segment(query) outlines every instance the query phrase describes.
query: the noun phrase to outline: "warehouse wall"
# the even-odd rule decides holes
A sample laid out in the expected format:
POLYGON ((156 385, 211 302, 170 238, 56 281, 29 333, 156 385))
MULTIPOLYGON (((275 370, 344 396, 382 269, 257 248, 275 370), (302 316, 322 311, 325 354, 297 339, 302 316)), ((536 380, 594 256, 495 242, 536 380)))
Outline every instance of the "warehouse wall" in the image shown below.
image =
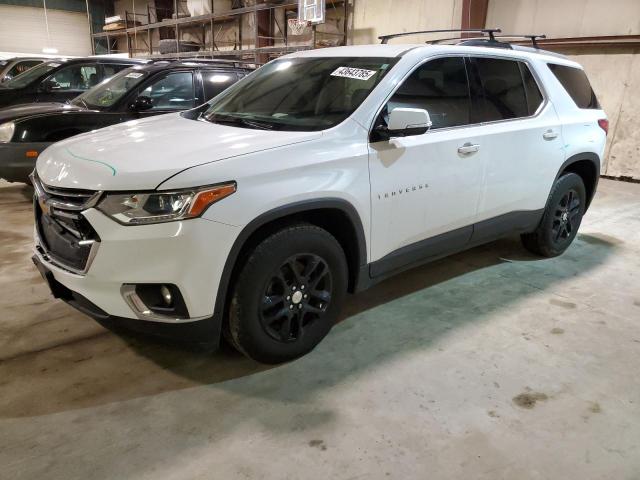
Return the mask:
MULTIPOLYGON (((460 28, 462 9, 462 0, 356 0, 353 15, 353 35, 350 43, 359 44, 379 43, 377 36, 387 34, 432 29, 460 28)), ((395 43, 420 43, 428 37, 412 36, 394 40, 395 43)))
MULTIPOLYGON (((622 176, 640 179, 640 130, 635 122, 640 118, 635 107, 640 107, 640 49, 635 48, 588 47, 588 48, 559 50, 584 66, 600 101, 610 121, 610 127, 603 175, 622 176)), ((634 0, 535 0, 489 0, 486 26, 499 26, 510 32, 544 33, 551 38, 640 34, 640 0, 634 0)))
POLYGON ((9 5, 0 5, 0 50, 27 53, 42 53, 42 47, 49 46, 57 48, 59 54, 79 56, 91 54, 91 45, 86 13, 72 12, 47 9, 51 39, 48 43, 45 25, 44 9, 40 8, 9 5))
POLYGON ((563 52, 583 65, 590 79, 594 89, 610 121, 610 125, 603 174, 618 177, 629 177, 640 180, 640 131, 638 127, 640 119, 640 55, 640 49, 616 48, 615 50, 609 49, 605 52, 594 49, 590 51, 576 51, 568 50, 563 52))
POLYGON ((502 27, 504 32, 515 33, 545 33, 549 38, 567 37, 640 34, 640 0, 489 0, 486 25, 502 27))

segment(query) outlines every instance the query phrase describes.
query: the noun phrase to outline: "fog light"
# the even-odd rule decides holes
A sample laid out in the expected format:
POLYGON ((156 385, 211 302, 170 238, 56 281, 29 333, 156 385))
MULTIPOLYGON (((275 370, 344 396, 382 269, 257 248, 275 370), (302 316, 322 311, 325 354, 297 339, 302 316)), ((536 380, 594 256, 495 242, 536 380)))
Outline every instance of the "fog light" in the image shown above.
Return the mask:
POLYGON ((166 285, 162 285, 160 290, 165 304, 168 307, 172 305, 173 298, 170 290, 166 285))
POLYGON ((121 293, 124 299, 136 314, 138 318, 165 321, 172 321, 189 318, 189 314, 182 295, 177 286, 172 284, 123 284, 121 287, 121 293))

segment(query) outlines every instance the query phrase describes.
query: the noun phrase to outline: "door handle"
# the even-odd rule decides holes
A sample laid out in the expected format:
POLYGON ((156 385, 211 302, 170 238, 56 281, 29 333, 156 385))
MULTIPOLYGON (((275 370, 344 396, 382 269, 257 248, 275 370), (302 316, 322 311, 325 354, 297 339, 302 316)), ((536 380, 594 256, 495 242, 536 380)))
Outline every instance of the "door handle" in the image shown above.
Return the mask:
POLYGON ((463 154, 469 154, 477 152, 480 148, 480 144, 473 144, 468 142, 458 148, 458 153, 463 154))
POLYGON ((546 140, 552 140, 558 137, 558 133, 552 130, 548 130, 543 134, 543 138, 546 140))

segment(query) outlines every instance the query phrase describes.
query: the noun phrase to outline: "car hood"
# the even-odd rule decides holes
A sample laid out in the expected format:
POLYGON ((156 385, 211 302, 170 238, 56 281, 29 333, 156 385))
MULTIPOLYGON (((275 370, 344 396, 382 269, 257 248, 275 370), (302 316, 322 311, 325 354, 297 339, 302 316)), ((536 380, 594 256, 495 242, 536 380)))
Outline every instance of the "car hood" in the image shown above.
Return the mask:
POLYGON ((14 105, 0 109, 0 123, 16 120, 20 118, 47 113, 56 113, 60 112, 84 110, 82 107, 75 106, 70 104, 54 102, 44 102, 42 103, 37 103, 14 105))
POLYGON ((249 129, 184 118, 179 114, 169 114, 142 120, 134 120, 70 138, 57 143, 46 149, 38 159, 36 168, 39 178, 47 185, 64 188, 74 188, 92 190, 143 190, 154 189, 166 179, 188 168, 221 160, 307 141, 323 136, 321 132, 290 132, 249 129))

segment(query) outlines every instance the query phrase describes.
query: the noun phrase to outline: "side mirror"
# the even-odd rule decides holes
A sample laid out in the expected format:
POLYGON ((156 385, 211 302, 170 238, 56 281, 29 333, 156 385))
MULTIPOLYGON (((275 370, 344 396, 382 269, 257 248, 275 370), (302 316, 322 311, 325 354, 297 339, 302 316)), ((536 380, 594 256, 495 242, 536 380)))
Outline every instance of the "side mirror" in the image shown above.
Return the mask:
POLYGON ((130 106, 131 110, 140 111, 150 110, 153 106, 153 102, 151 98, 147 96, 141 96, 138 96, 130 106))
POLYGON ((49 93, 53 91, 59 87, 58 83, 56 81, 52 80, 46 80, 41 84, 41 88, 43 92, 49 93))
POLYGON ((432 125, 429 114, 426 109, 408 108, 395 108, 389 113, 388 126, 379 126, 375 129, 378 134, 388 139, 394 137, 401 137, 419 135, 425 134, 432 125))

